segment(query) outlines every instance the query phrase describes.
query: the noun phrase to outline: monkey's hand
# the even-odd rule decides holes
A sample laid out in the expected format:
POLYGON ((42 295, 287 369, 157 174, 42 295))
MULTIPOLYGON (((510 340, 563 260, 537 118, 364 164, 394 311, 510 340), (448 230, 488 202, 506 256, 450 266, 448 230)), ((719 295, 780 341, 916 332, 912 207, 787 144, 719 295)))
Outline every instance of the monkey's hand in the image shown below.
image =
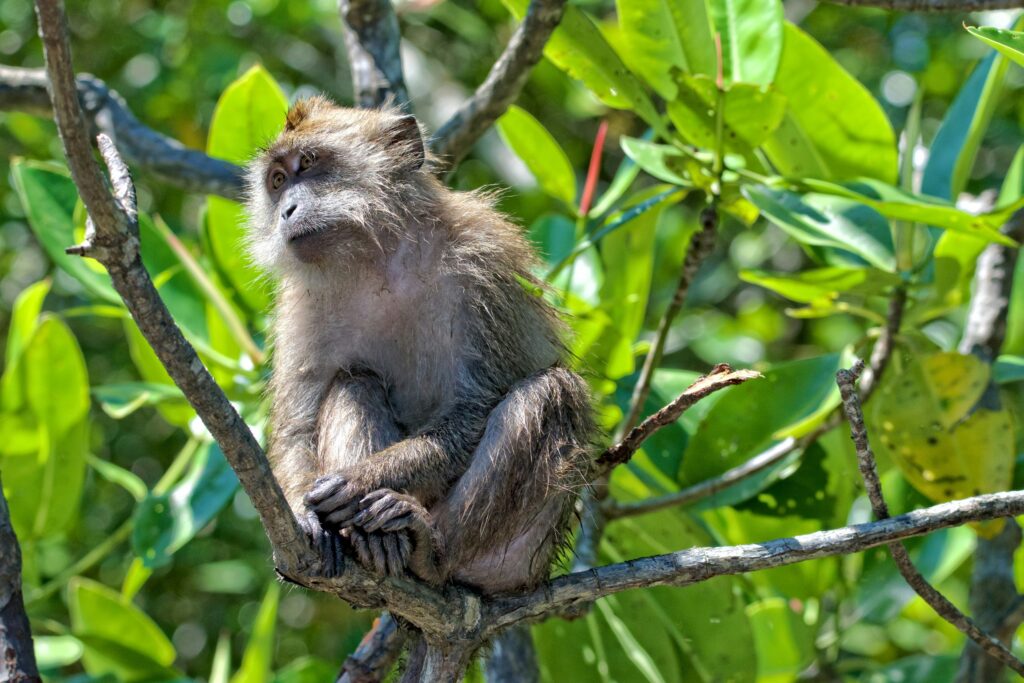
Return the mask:
POLYGON ((313 547, 319 553, 323 568, 324 575, 328 577, 336 577, 340 575, 344 567, 344 557, 342 537, 337 530, 324 528, 315 513, 310 510, 304 515, 298 515, 298 521, 300 526, 310 540, 313 547))
POLYGON ((382 534, 386 537, 401 534, 404 539, 406 533, 411 540, 411 551, 403 554, 403 569, 407 566, 414 574, 427 581, 437 584, 441 583, 436 560, 437 554, 437 543, 429 514, 415 497, 387 489, 380 489, 366 495, 360 502, 365 508, 352 520, 354 525, 370 536, 382 534))
POLYGON ((382 576, 388 575, 396 577, 403 576, 412 553, 412 543, 408 533, 404 531, 392 532, 367 532, 352 526, 341 531, 342 536, 347 539, 360 563, 368 570, 382 576))
POLYGON ((364 496, 375 487, 369 487, 356 480, 356 478, 343 471, 319 478, 315 481, 313 487, 304 497, 304 502, 317 516, 321 525, 328 528, 343 529, 352 525, 354 517, 365 507, 361 502, 364 496))

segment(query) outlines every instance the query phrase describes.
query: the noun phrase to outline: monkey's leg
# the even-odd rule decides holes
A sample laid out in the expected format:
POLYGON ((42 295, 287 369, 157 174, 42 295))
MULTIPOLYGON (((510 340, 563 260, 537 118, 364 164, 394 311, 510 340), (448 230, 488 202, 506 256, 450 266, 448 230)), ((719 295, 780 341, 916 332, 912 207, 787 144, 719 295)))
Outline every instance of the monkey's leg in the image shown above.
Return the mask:
MULTIPOLYGON (((315 473, 320 476, 306 494, 307 506, 313 493, 330 481, 330 474, 343 467, 356 466, 371 454, 400 440, 402 435, 389 404, 386 387, 382 379, 374 373, 362 370, 349 371, 341 370, 328 389, 317 418, 315 473)), ((402 533, 364 535, 348 538, 362 564, 373 563, 373 557, 383 558, 387 566, 404 566, 411 547, 409 540, 402 533), (375 552, 370 556, 362 551, 371 547, 375 552)), ((335 573, 341 569, 342 537, 337 526, 326 516, 308 508, 302 524, 317 542, 328 561, 328 573, 335 573)))
POLYGON ((434 531, 443 550, 442 573, 490 593, 538 584, 547 577, 551 559, 565 539, 571 511, 578 492, 585 483, 593 425, 588 391, 582 379, 568 370, 558 367, 542 371, 516 384, 489 416, 485 432, 474 453, 469 467, 446 498, 430 510, 434 531))

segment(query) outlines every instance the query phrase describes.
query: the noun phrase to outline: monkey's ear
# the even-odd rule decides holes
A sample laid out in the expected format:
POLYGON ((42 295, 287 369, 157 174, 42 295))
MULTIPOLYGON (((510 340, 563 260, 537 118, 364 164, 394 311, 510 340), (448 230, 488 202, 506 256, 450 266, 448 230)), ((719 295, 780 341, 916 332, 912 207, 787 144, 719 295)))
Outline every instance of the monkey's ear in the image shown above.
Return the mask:
POLYGON ((390 145, 401 145, 409 156, 409 163, 411 169, 420 169, 425 161, 425 148, 418 122, 412 114, 405 114, 396 120, 389 130, 390 145))

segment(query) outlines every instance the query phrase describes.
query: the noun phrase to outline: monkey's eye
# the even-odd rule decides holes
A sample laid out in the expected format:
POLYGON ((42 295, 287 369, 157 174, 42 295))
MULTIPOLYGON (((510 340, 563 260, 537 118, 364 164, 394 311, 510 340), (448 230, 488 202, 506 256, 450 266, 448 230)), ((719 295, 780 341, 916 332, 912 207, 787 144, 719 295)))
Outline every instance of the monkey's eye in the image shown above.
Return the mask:
POLYGON ((315 153, 309 153, 303 152, 300 158, 299 167, 300 170, 306 170, 310 168, 316 161, 316 157, 315 153))
POLYGON ((286 175, 281 169, 274 169, 269 176, 269 184, 272 190, 276 190, 280 189, 286 181, 286 175))

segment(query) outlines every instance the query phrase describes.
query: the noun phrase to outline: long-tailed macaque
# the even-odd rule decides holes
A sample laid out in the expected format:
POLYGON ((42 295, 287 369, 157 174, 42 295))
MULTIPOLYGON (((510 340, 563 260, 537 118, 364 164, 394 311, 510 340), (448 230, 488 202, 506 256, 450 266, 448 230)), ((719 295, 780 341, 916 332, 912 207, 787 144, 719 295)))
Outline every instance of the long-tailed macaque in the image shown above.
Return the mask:
POLYGON ((288 114, 284 132, 249 168, 250 251, 256 263, 277 276, 270 455, 275 474, 303 527, 314 537, 335 572, 347 551, 371 571, 395 576, 407 571, 435 584, 453 580, 490 593, 536 585, 547 577, 553 556, 564 540, 574 502, 585 481, 593 425, 587 385, 564 365, 563 326, 532 275, 533 254, 521 231, 498 213, 488 195, 450 191, 434 177, 417 120, 395 109, 353 110, 316 97, 297 103, 288 114))

